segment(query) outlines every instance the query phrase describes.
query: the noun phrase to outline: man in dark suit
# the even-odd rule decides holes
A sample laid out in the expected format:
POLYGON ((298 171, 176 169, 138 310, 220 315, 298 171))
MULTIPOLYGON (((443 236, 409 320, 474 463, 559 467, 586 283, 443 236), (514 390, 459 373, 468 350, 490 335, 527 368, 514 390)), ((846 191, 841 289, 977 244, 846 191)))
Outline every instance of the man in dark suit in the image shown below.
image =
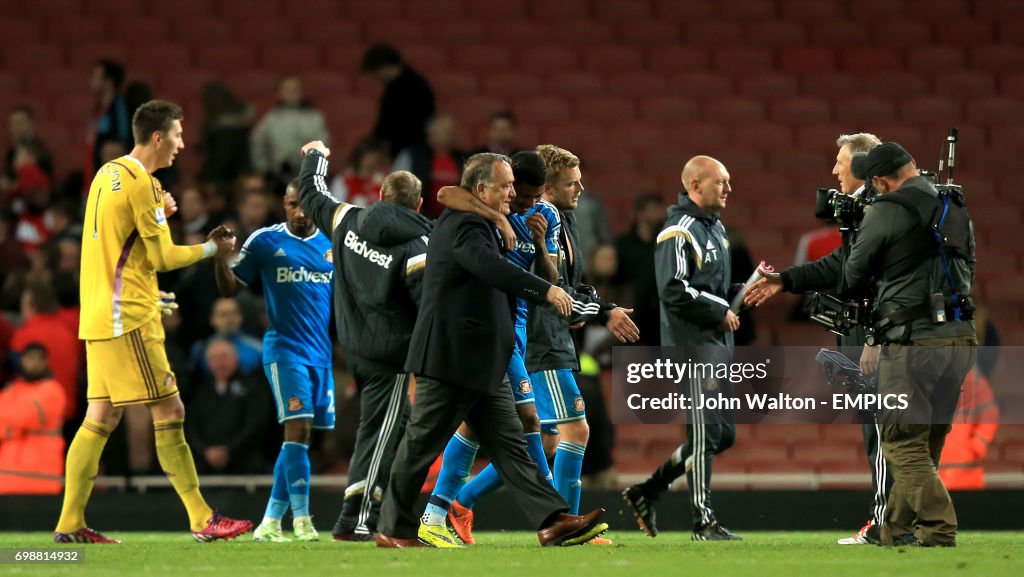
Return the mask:
MULTIPOLYGON (((472 213, 445 210, 438 220, 429 243, 421 304, 405 368, 416 375, 417 385, 411 416, 393 465, 382 506, 377 545, 383 547, 462 547, 461 541, 447 528, 420 524, 414 506, 430 466, 463 420, 468 423, 489 455, 520 509, 539 528, 538 539, 543 546, 583 544, 606 530, 601 508, 581 517, 566 514, 567 506, 529 458, 509 385, 503 378, 514 347, 513 316, 515 297, 522 297, 539 304, 550 302, 566 317, 571 311, 572 301, 563 290, 510 264, 500 254, 499 233, 490 222, 472 213)), ((469 158, 460 185, 473 193, 480 203, 508 215, 514 179, 508 156, 486 153, 469 158)))

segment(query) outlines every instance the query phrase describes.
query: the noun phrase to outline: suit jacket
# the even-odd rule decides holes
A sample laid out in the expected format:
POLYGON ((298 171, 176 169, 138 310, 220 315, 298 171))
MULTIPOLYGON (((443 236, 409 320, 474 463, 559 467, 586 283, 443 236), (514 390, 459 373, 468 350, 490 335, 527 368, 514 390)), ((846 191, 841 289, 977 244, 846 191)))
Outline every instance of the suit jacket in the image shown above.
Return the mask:
POLYGON ((501 254, 497 231, 491 223, 475 214, 445 210, 439 218, 429 241, 421 303, 405 367, 407 371, 472 390, 491 392, 499 390, 514 347, 514 303, 517 296, 536 303, 543 303, 550 284, 508 262, 501 254))

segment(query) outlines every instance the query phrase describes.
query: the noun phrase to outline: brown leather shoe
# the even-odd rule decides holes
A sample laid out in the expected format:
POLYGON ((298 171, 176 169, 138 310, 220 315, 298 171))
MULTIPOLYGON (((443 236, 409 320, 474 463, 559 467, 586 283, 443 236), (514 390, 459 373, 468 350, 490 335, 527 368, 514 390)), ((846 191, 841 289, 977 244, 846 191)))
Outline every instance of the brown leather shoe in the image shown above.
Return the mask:
POLYGON ((582 516, 578 516, 561 513, 555 518, 552 524, 538 531, 538 540, 542 546, 566 546, 582 544, 605 532, 608 528, 607 524, 599 521, 605 511, 602 507, 582 516))
POLYGON ((426 547, 430 547, 430 546, 422 542, 417 538, 398 538, 385 535, 381 533, 376 533, 375 536, 376 545, 380 548, 403 548, 426 547))

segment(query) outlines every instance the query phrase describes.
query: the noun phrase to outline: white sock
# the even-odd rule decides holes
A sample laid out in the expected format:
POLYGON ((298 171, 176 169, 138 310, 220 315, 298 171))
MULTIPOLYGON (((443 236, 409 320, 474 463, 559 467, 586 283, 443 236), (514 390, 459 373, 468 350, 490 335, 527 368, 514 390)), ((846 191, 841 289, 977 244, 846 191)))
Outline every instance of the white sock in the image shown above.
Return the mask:
POLYGON ((281 519, 276 519, 269 517, 264 517, 261 523, 263 525, 270 525, 279 527, 281 523, 281 519))

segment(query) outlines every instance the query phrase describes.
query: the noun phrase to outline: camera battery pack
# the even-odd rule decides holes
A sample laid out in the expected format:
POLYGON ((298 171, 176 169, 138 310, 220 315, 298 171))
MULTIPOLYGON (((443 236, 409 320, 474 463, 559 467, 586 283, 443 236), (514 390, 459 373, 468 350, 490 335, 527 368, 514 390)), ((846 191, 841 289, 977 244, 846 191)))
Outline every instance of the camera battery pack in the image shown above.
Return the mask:
POLYGON ((932 312, 932 321, 936 323, 942 323, 946 322, 945 298, 943 293, 932 293, 930 296, 930 308, 932 312))

